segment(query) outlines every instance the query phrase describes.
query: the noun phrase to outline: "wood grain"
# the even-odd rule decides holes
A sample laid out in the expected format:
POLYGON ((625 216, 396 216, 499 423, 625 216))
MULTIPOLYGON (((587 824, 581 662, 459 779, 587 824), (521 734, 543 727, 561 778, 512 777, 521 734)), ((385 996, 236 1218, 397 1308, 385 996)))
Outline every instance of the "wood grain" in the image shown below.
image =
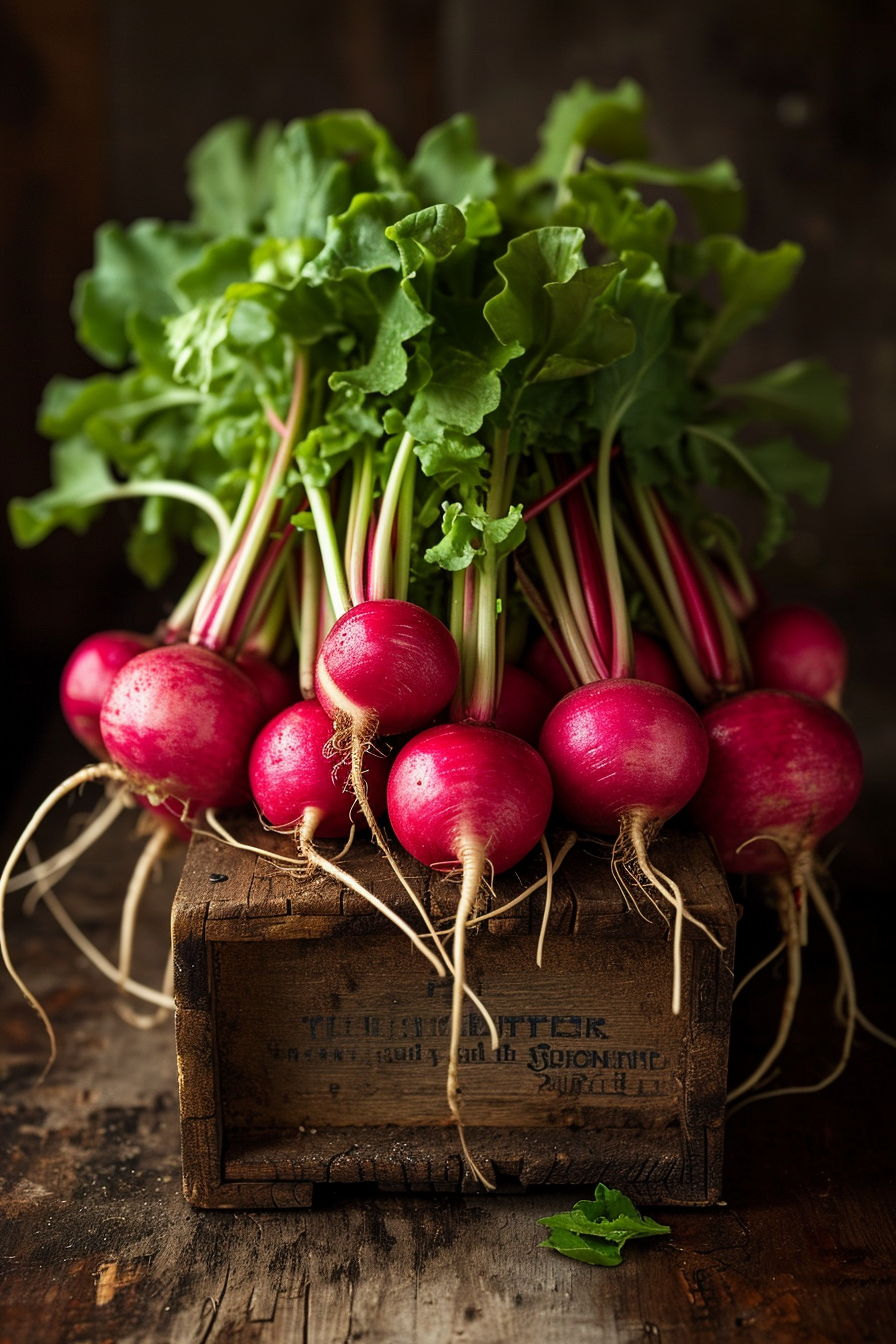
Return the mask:
MULTIPOLYGON (((308 1185, 285 1179, 267 1210, 199 1212, 181 1195, 175 1050, 171 1027, 137 1034, 115 1016, 115 991, 73 952, 43 911, 28 922, 13 912, 10 931, 16 963, 47 1005, 60 1036, 60 1059, 44 1086, 32 1087, 47 1050, 37 1019, 5 978, 0 984, 5 1082, 0 1118, 0 1339, 6 1344, 69 1344, 73 1341, 194 1344, 326 1344, 349 1339, 370 1344, 497 1344, 634 1344, 699 1340, 735 1344, 887 1344, 896 1337, 891 1139, 892 1069, 883 1046, 861 1042, 844 1078, 826 1094, 750 1108, 728 1124, 724 1207, 668 1210, 672 1237, 632 1246, 618 1269, 592 1269, 540 1249, 537 1219, 566 1207, 588 1189, 538 1189, 499 1196, 377 1192, 372 1184, 318 1188, 314 1208, 301 1208, 308 1185)), ((60 889, 65 902, 106 953, 114 953, 116 901, 137 854, 126 817, 60 889)), ((835 975, 811 944, 807 972, 810 996, 799 1018, 794 1052, 817 1069, 819 1052, 837 1047, 827 1023, 835 975)), ((149 894, 137 951, 140 975, 161 977, 177 863, 149 894)), ((771 1011, 741 1019, 741 1061, 769 1038, 771 1011)), ((368 1183, 379 1174, 362 1150, 355 1168, 368 1183)), ((272 1147, 269 1156, 288 1178, 294 1159, 272 1147)), ((549 1167, 535 1165, 525 1179, 544 1181, 549 1167)), ((419 1163, 417 1183, 430 1192, 428 1169, 419 1163)))

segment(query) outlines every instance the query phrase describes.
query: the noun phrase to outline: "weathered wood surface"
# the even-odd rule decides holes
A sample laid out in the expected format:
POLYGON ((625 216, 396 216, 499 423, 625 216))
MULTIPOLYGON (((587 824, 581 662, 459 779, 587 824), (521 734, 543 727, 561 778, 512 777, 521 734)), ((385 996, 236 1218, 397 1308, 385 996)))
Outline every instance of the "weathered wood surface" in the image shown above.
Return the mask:
MULTIPOLYGON (((388 1189, 474 1192, 445 1099, 451 982, 437 977, 405 937, 359 895, 320 871, 289 866, 295 844, 236 814, 227 825, 254 854, 199 834, 191 845, 174 906, 176 1033, 182 1094, 184 1190, 198 1208, 260 1207, 288 1200, 310 1204, 313 1184, 371 1182, 388 1189)), ((637 884, 611 872, 608 847, 579 842, 556 875, 543 966, 535 967, 544 889, 508 912, 502 907, 544 874, 541 852, 483 892, 482 916, 497 911, 467 937, 467 979, 494 1017, 500 1045, 493 1054, 484 1017, 467 1002, 462 1019, 459 1081, 469 1149, 497 1189, 604 1182, 642 1203, 711 1205, 719 1198, 735 928, 735 909, 712 848, 697 834, 672 833, 655 843, 656 861, 682 887, 688 908, 719 940, 688 922, 682 948, 682 1012, 671 1014, 672 962, 668 925, 637 884)), ((423 931, 419 914, 377 848, 359 840, 340 864, 361 884, 423 931)), ((404 875, 434 919, 454 919, 458 882, 429 871, 399 852, 404 875)))
MULTIPOLYGON (((724 1207, 669 1211, 672 1238, 632 1246, 619 1269, 592 1269, 539 1249, 537 1221, 586 1191, 535 1190, 511 1197, 390 1195, 352 1186, 332 1189, 317 1208, 205 1213, 190 1209, 182 1194, 172 1028, 137 1034, 115 1016, 113 990, 61 939, 44 910, 29 921, 13 914, 10 933, 18 964, 42 996, 60 1032, 60 1061, 40 1090, 31 1086, 46 1053, 37 1018, 3 979, 2 1215, 0 1219, 0 1339, 5 1344, 140 1344, 257 1341, 261 1344, 384 1344, 468 1342, 472 1344, 684 1344, 692 1339, 750 1344, 889 1344, 896 1336, 892 1160, 892 1059, 882 1046, 861 1040, 845 1077, 827 1093, 747 1109, 728 1124, 724 1207)), ((123 826, 93 853, 62 889, 65 899, 107 953, 115 950, 115 908, 137 851, 123 826)), ((801 1036, 784 1065, 793 1074, 798 1050, 807 1052, 806 1075, 818 1074, 839 1048, 828 1011, 835 973, 821 946, 810 946, 810 977, 821 989, 800 1015, 801 1036)), ((160 978, 177 865, 151 895, 140 952, 142 974, 160 978)), ((756 1054, 772 1029, 766 1013, 743 1038, 743 1054, 756 1054)))

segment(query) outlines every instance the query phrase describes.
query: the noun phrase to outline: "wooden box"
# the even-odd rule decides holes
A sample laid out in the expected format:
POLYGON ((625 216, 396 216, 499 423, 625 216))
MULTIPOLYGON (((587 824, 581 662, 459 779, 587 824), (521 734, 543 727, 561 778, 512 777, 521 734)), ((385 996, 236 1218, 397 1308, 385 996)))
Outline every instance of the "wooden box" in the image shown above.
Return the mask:
MULTIPOLYGON (((444 1094, 451 987, 365 899, 316 871, 310 876, 200 835, 191 844, 173 913, 184 1182, 186 1197, 200 1208, 307 1206, 318 1182, 372 1182, 387 1190, 450 1191, 478 1189, 465 1170, 444 1094)), ((494 1056, 482 1018, 465 1002, 459 1081, 470 1153, 502 1191, 547 1183, 606 1183, 647 1204, 709 1204, 719 1199, 735 923, 734 906, 714 854, 701 836, 669 833, 652 848, 656 864, 679 882, 690 910, 716 933, 724 954, 693 924, 684 925, 682 1014, 671 1015, 672 951, 666 924, 642 893, 636 909, 626 904, 601 847, 580 841, 557 874, 542 971, 534 964, 544 890, 501 917, 489 919, 468 937, 468 981, 497 1020, 502 1046, 494 1056)), ((342 865, 419 927, 420 921, 382 855, 358 841, 342 865)), ((403 857, 434 921, 453 916, 459 886, 403 857)), ((543 873, 543 859, 537 851, 519 871, 497 878, 495 909, 543 873)), ((291 841, 267 835, 247 819, 231 819, 242 840, 292 854, 291 841)))

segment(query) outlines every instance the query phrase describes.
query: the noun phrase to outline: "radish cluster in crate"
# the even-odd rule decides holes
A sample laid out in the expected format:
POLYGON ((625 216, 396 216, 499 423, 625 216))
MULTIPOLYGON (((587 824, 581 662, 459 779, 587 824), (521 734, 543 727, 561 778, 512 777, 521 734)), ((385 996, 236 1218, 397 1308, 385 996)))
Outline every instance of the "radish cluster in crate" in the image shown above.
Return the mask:
MULTIPOLYGON (((830 438, 845 424, 842 383, 819 361, 800 360, 734 385, 714 378, 723 354, 789 288, 802 256, 794 243, 757 253, 738 238, 744 193, 727 159, 686 172, 648 162, 644 98, 630 80, 607 92, 581 81, 551 104, 533 162, 516 170, 481 149, 472 118, 460 115, 425 135, 410 162, 366 113, 336 112, 253 133, 241 120, 214 129, 189 159, 192 221, 103 227, 94 270, 78 281, 75 309, 81 343, 120 374, 50 383, 40 421, 54 442, 52 488, 9 509, 17 540, 32 545, 59 524, 83 530, 110 499, 145 497, 127 554, 147 582, 161 582, 185 536, 203 556, 194 580, 153 638, 106 631, 76 649, 63 675, 62 707, 73 730, 99 760, 65 787, 100 778, 180 836, 201 819, 225 834, 215 810, 253 802, 266 826, 292 834, 301 860, 347 878, 317 843, 364 826, 394 862, 388 831, 422 864, 458 870, 462 890, 450 950, 411 889, 423 930, 387 913, 454 988, 453 1033, 460 1031, 465 931, 482 884, 542 844, 548 893, 562 853, 551 856, 544 833, 552 811, 578 834, 609 836, 619 880, 672 923, 672 1012, 680 1012, 683 893, 648 855, 656 831, 686 806, 732 872, 765 873, 775 885, 794 986, 808 894, 833 926, 813 862, 818 841, 848 814, 861 788, 861 753, 838 704, 847 661, 840 633, 822 614, 800 607, 765 610, 731 522, 707 508, 700 487, 722 485, 754 495, 763 510, 754 566, 788 534, 790 495, 820 503, 829 469, 785 432, 789 426, 830 438), (642 200, 639 183, 667 186, 691 214, 699 240, 682 241, 671 204, 642 200), (757 442, 752 422, 775 433, 757 442)), ((455 1038, 447 1099, 460 1128, 455 1038)), ((782 1039, 747 1086, 766 1077, 782 1039)), ((851 1023, 857 1010, 844 960, 851 1023)), ((7 864, 6 882, 33 828, 7 864)))

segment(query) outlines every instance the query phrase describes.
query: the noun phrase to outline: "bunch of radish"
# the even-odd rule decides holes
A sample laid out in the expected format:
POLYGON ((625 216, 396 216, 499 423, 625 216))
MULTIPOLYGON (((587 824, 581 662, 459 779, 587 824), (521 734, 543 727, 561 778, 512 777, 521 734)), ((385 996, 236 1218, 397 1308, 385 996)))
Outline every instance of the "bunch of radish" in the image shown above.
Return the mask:
MULTIPOLYGON (((682 1011, 681 944, 688 897, 648 852, 659 829, 688 807, 731 870, 768 874, 777 893, 792 975, 777 1047, 735 1096, 760 1084, 784 1042, 796 997, 807 890, 831 931, 837 930, 812 865, 816 843, 845 817, 858 795, 862 766, 852 730, 837 711, 846 667, 842 641, 829 620, 802 609, 765 610, 730 523, 704 506, 700 485, 729 486, 756 496, 766 511, 757 563, 786 535, 789 493, 818 501, 828 468, 787 438, 761 452, 736 436, 743 422, 787 421, 823 433, 842 420, 842 389, 818 362, 800 361, 733 387, 712 381, 719 357, 789 286, 801 257, 793 243, 755 253, 731 233, 743 196, 730 164, 685 173, 647 163, 640 92, 630 81, 607 93, 581 83, 551 104, 538 156, 515 173, 479 148, 472 120, 461 116, 427 134, 409 164, 366 113, 325 113, 255 143, 242 121, 215 128, 190 157, 194 219, 182 226, 149 221, 100 231, 95 269, 79 282, 76 312, 82 344, 120 375, 52 382, 40 418, 53 444, 53 487, 9 507, 14 534, 26 546, 62 523, 82 531, 112 498, 142 497, 128 556, 147 582, 159 582, 187 539, 201 554, 195 577, 151 637, 111 630, 84 641, 64 669, 62 712, 95 758, 42 803, 0 877, 0 915, 7 890, 53 882, 129 803, 140 804, 151 834, 125 900, 118 967, 88 951, 121 986, 164 1009, 172 998, 129 979, 134 923, 147 876, 166 847, 200 827, 236 844, 219 809, 254 807, 265 827, 294 838, 296 872, 313 865, 362 892, 454 986, 446 1100, 471 1170, 480 1174, 463 1136, 458 1047, 464 994, 491 1020, 465 980, 465 944, 486 880, 542 847, 547 900, 537 959, 541 963, 554 872, 578 834, 609 837, 616 876, 630 906, 646 900, 670 923, 673 1014, 682 1011), (104 782, 110 800, 75 843, 22 874, 12 872, 50 806, 88 781, 104 782), (364 827, 413 897, 416 929, 345 873, 332 851, 364 827), (461 890, 451 930, 437 930, 402 868, 398 846, 429 867, 456 869, 461 890), (658 173, 694 205, 701 238, 669 248, 676 219, 670 204, 646 205, 636 189, 658 173), (554 855, 547 834, 552 813, 568 835, 554 855), (828 414, 821 426, 815 405, 823 384, 828 414)), ((842 971, 851 1024, 858 1013, 845 953, 842 971)), ((0 918, 2 956, 31 1002, 49 1022, 12 967, 0 918)))

